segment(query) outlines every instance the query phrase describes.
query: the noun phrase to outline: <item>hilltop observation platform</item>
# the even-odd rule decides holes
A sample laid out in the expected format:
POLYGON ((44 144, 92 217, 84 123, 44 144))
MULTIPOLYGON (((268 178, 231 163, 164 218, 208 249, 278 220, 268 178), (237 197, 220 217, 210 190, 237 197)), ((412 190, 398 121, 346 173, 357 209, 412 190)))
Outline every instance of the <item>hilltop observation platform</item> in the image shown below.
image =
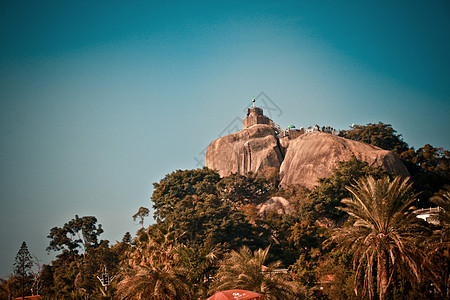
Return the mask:
POLYGON ((268 125, 275 129, 276 133, 279 138, 284 137, 288 137, 292 139, 304 134, 314 132, 321 132, 328 133, 334 135, 339 135, 340 131, 336 130, 329 126, 323 126, 321 127, 318 125, 311 126, 306 129, 302 127, 300 129, 296 129, 295 126, 291 125, 286 129, 284 129, 273 121, 268 117, 264 115, 262 108, 255 106, 255 99, 252 99, 253 106, 246 109, 246 116, 243 122, 243 129, 249 128, 254 125, 261 124, 268 125))
POLYGON ((246 113, 246 117, 243 121, 243 129, 249 128, 250 127, 254 125, 261 124, 268 125, 274 128, 277 134, 277 136, 281 137, 285 136, 285 130, 280 126, 274 122, 269 118, 263 114, 263 109, 255 106, 255 99, 253 99, 253 107, 249 108, 247 108, 246 113))

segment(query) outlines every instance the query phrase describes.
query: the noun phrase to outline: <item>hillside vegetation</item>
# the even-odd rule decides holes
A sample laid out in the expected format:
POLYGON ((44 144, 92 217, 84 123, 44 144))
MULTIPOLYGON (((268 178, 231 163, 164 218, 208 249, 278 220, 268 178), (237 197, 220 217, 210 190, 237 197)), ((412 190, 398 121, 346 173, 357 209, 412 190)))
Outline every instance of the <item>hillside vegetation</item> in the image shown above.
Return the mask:
POLYGON ((280 185, 279 169, 267 167, 256 173, 249 172, 244 175, 233 173, 222 178, 218 172, 207 168, 191 170, 176 170, 155 183, 152 198, 154 224, 145 228, 143 224, 151 211, 143 207, 133 216, 143 227, 134 236, 127 232, 121 241, 111 245, 109 241, 100 240, 102 229, 94 216, 78 217, 50 230, 48 250, 58 252, 57 259, 48 265, 43 265, 37 276, 25 273, 15 275, 1 282, 0 298, 5 299, 18 294, 23 285, 30 290, 31 286, 47 299, 206 299, 217 291, 227 289, 246 289, 266 295, 266 299, 355 299, 368 298, 391 299, 445 299, 450 297, 450 229, 449 151, 427 145, 416 150, 407 145, 389 124, 379 124, 357 125, 350 130, 342 132, 343 137, 377 146, 393 152, 403 161, 412 178, 397 177, 379 166, 375 168, 355 157, 338 163, 331 176, 319 179, 317 185, 310 189, 297 185, 280 185), (434 225, 419 219, 414 212, 417 208, 432 207, 441 206, 434 225), (267 203, 273 197, 282 197, 289 204, 289 213, 280 214, 276 209, 261 210, 261 205, 267 203), (115 277, 105 291, 98 278, 106 271, 115 277))

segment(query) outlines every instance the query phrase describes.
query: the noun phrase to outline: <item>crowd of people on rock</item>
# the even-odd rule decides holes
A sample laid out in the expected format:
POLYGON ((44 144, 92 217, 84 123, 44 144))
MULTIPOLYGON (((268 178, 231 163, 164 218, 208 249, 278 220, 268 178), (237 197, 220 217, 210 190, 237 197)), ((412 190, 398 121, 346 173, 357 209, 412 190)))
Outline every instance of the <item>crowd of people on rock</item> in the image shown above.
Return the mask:
MULTIPOLYGON (((306 129, 302 127, 297 131, 300 131, 303 135, 303 133, 322 132, 334 135, 339 135, 340 131, 333 128, 334 127, 327 126, 323 126, 321 127, 317 124, 313 126, 310 126, 307 128, 306 129)), ((291 130, 286 130, 286 135, 289 135, 289 131, 291 130)))

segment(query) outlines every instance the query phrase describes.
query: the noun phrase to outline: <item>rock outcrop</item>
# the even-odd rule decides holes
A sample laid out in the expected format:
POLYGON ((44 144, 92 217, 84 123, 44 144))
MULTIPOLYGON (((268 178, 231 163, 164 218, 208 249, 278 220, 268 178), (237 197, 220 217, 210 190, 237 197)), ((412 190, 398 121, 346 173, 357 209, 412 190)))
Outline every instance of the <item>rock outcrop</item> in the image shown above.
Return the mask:
POLYGON ((299 184, 308 188, 315 187, 318 178, 332 176, 332 171, 337 165, 337 161, 347 161, 354 155, 360 160, 365 161, 375 167, 380 166, 393 173, 409 176, 408 171, 398 157, 391 152, 374 146, 325 133, 317 132, 308 133, 291 140, 287 137, 278 139, 274 128, 268 125, 258 124, 229 135, 219 138, 209 145, 206 156, 206 166, 212 169, 218 170, 221 176, 226 176, 235 173, 245 174, 250 171, 255 172, 261 171, 267 167, 274 167, 280 171, 282 185, 293 184, 299 184))
POLYGON ((263 215, 268 213, 272 211, 277 213, 281 215, 284 214, 288 214, 293 212, 294 211, 289 202, 289 201, 282 197, 276 196, 269 199, 265 202, 257 206, 257 210, 259 215, 263 215))
POLYGON ((240 131, 220 138, 211 143, 207 149, 206 160, 206 166, 212 169, 218 170, 221 176, 227 176, 233 173, 245 174, 251 171, 256 172, 260 171, 267 167, 274 167, 279 169, 283 160, 275 131, 270 125, 255 125, 240 131))
POLYGON ((315 132, 302 135, 295 139, 288 142, 284 159, 280 167, 281 185, 294 184, 299 184, 308 188, 311 188, 317 184, 317 179, 323 177, 328 177, 332 175, 332 170, 337 166, 337 162, 342 161, 348 161, 354 156, 360 160, 369 163, 370 166, 377 167, 379 166, 395 174, 400 174, 404 176, 409 176, 408 171, 399 158, 391 152, 372 145, 347 139, 337 136, 320 132, 315 132))

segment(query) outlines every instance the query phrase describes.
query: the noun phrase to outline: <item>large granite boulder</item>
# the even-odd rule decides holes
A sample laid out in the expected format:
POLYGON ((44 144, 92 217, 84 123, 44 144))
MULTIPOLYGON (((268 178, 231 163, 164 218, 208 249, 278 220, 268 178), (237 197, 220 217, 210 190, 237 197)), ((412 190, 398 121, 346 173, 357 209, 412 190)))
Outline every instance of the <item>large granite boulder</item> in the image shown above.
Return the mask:
POLYGON ((367 162, 371 166, 376 167, 380 166, 386 170, 398 175, 409 176, 408 171, 399 158, 391 152, 372 145, 347 139, 326 133, 318 132, 303 134, 296 139, 288 141, 285 156, 280 168, 280 174, 282 178, 281 185, 294 184, 299 184, 308 188, 311 188, 318 184, 317 179, 323 177, 328 177, 332 175, 332 169, 336 168, 339 161, 349 161, 354 155, 359 160, 367 162))
POLYGON ((279 170, 283 158, 280 151, 275 131, 271 126, 265 125, 255 125, 232 134, 221 137, 210 144, 207 150, 206 157, 206 166, 211 169, 218 170, 221 176, 227 176, 233 173, 245 174, 251 171, 254 172, 262 171, 265 167, 274 167, 279 170))
POLYGON ((337 162, 350 160, 354 156, 374 167, 380 166, 393 173, 409 176, 408 171, 399 158, 391 152, 375 146, 347 139, 326 133, 318 132, 307 133, 292 139, 286 137, 279 140, 273 127, 266 125, 258 124, 229 135, 219 138, 209 145, 206 156, 206 166, 212 169, 218 170, 221 176, 227 176, 233 173, 245 174, 250 171, 258 172, 267 167, 273 167, 280 171, 282 185, 297 184, 310 188, 318 184, 317 179, 323 177, 328 177, 332 175, 332 169, 337 168, 337 162))
POLYGON ((257 211, 259 215, 264 215, 269 213, 270 212, 275 212, 281 215, 282 214, 288 214, 293 212, 294 210, 289 202, 289 201, 282 197, 276 196, 272 197, 265 202, 257 206, 257 211))

